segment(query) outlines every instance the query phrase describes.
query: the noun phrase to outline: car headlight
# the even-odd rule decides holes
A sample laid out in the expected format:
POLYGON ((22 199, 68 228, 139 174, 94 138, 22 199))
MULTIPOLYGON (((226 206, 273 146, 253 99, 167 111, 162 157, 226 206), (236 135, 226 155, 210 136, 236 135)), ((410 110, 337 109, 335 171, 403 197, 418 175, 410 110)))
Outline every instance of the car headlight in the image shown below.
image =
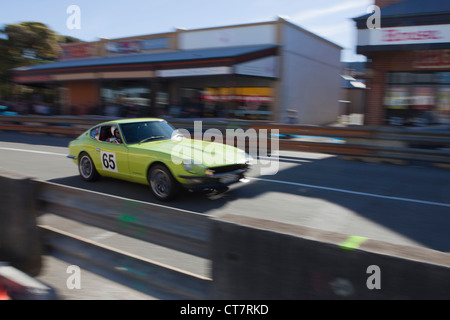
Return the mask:
POLYGON ((206 168, 205 166, 200 163, 198 163, 191 159, 186 159, 184 160, 183 161, 183 168, 188 172, 194 174, 201 174, 201 175, 205 174, 206 168))

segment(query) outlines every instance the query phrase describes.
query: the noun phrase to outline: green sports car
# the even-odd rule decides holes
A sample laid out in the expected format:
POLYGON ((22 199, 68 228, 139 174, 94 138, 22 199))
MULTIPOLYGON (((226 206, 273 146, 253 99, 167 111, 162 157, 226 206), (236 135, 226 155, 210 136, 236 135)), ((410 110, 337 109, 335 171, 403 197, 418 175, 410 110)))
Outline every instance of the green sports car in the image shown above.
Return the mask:
POLYGON ((93 181, 102 176, 115 178, 148 185, 154 196, 161 201, 167 201, 173 199, 178 193, 181 187, 193 190, 206 189, 221 189, 245 179, 244 175, 249 168, 251 157, 242 150, 225 144, 191 139, 186 137, 164 120, 152 118, 140 118, 138 119, 125 119, 107 122, 97 125, 83 133, 69 144, 69 157, 77 164, 81 178, 87 181, 93 181))

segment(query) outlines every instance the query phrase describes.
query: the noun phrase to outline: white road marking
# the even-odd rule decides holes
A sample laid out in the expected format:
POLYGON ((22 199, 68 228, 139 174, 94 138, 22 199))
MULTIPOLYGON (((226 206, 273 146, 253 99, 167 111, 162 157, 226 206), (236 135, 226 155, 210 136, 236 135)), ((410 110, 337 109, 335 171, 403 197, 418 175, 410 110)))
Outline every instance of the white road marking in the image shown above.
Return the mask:
POLYGON ((299 183, 293 182, 289 182, 277 180, 258 178, 249 178, 252 180, 258 180, 268 182, 297 186, 317 189, 338 192, 344 193, 364 196, 369 197, 380 198, 392 200, 408 202, 429 205, 445 207, 450 208, 450 204, 430 201, 420 200, 408 198, 398 197, 383 195, 367 193, 335 188, 319 186, 299 183))
MULTIPOLYGON (((335 188, 320 186, 291 182, 276 180, 269 179, 257 178, 252 177, 251 180, 256 180, 275 183, 304 187, 323 190, 338 192, 357 195, 378 198, 400 201, 429 205, 445 207, 450 208, 450 204, 430 201, 420 200, 408 198, 398 197, 383 195, 367 193, 335 188)), ((62 156, 66 157, 68 155, 57 153, 49 152, 32 150, 1 147, 0 146, 0 150, 12 151, 33 153, 40 154, 45 154, 49 155, 62 156)))
POLYGON ((67 154, 63 154, 51 152, 41 151, 34 150, 20 149, 14 148, 0 147, 0 150, 10 151, 23 152, 41 154, 51 155, 60 156, 67 156, 67 154))

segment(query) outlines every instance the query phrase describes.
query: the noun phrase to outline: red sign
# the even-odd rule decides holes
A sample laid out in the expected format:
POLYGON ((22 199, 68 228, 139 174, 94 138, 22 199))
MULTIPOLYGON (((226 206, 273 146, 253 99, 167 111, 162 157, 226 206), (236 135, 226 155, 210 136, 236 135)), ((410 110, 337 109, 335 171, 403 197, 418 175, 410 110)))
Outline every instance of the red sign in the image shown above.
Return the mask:
POLYGON ((384 30, 383 35, 383 41, 394 42, 406 41, 415 40, 429 40, 442 39, 441 32, 436 30, 422 31, 409 31, 403 32, 398 30, 392 29, 387 29, 389 30, 384 30))
POLYGON ((115 42, 107 43, 106 46, 106 50, 109 52, 116 53, 120 53, 124 54, 129 53, 136 53, 140 52, 141 48, 141 46, 140 41, 124 41, 122 42, 115 42))
POLYGON ((417 50, 414 65, 414 67, 419 68, 450 68, 450 49, 443 49, 441 50, 417 50))
POLYGON ((32 76, 34 75, 28 76, 23 76, 19 75, 13 77, 14 82, 19 83, 33 83, 46 82, 51 81, 51 77, 47 75, 38 75, 32 76))
POLYGON ((93 47, 91 44, 87 44, 83 43, 83 44, 68 45, 62 46, 63 52, 63 53, 60 59, 61 60, 77 59, 93 57, 94 56, 93 47))

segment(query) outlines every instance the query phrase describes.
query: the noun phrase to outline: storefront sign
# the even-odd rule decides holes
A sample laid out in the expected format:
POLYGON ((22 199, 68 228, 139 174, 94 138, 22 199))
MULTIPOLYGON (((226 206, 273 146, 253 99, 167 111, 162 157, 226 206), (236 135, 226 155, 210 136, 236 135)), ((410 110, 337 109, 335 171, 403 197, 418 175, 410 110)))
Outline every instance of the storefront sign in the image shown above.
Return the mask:
POLYGON ((205 88, 202 98, 206 101, 215 102, 235 101, 249 103, 268 103, 273 102, 273 89, 269 87, 232 87, 230 88, 205 88))
POLYGON ((114 53, 126 54, 131 53, 138 53, 142 51, 157 50, 162 49, 166 49, 170 48, 170 43, 169 38, 165 37, 160 38, 156 38, 140 40, 130 41, 110 42, 105 45, 107 52, 114 53))
POLYGON ((68 45, 62 46, 63 53, 59 60, 79 59, 86 58, 87 58, 95 56, 95 48, 93 45, 84 43, 82 44, 68 45))
POLYGON ((415 87, 413 90, 413 103, 412 108, 417 109, 424 110, 428 110, 433 108, 435 104, 435 93, 432 87, 415 87))
POLYGON ((396 45, 419 44, 445 43, 450 41, 450 25, 432 25, 428 26, 418 26, 400 27, 376 29, 364 29, 358 30, 358 46, 396 45))
POLYGON ((169 38, 156 38, 141 40, 140 46, 142 51, 151 50, 166 49, 170 48, 170 45, 169 38))
POLYGON ((157 72, 157 77, 175 77, 196 76, 219 75, 227 74, 231 74, 231 67, 206 67, 204 68, 191 68, 181 69, 165 70, 161 70, 157 72))
POLYGON ((417 50, 415 53, 416 55, 414 64, 415 68, 450 68, 450 49, 445 49, 441 50, 417 50))
POLYGON ((141 51, 140 41, 126 41, 122 42, 111 42, 106 44, 105 46, 107 51, 111 53, 118 53, 122 54, 133 53, 137 53, 141 51))
POLYGON ((411 100, 409 96, 409 92, 408 88, 404 87, 389 87, 386 94, 384 103, 387 108, 394 109, 404 109, 408 108, 411 103, 411 100))
POLYGON ((221 102, 230 101, 249 102, 264 103, 268 103, 273 102, 273 97, 265 96, 259 96, 231 95, 216 95, 206 94, 208 95, 203 95, 202 98, 206 101, 216 102, 221 101, 221 102))
POLYGON ((52 78, 48 75, 37 75, 35 76, 14 76, 14 82, 21 83, 39 83, 48 82, 52 80, 52 78))

